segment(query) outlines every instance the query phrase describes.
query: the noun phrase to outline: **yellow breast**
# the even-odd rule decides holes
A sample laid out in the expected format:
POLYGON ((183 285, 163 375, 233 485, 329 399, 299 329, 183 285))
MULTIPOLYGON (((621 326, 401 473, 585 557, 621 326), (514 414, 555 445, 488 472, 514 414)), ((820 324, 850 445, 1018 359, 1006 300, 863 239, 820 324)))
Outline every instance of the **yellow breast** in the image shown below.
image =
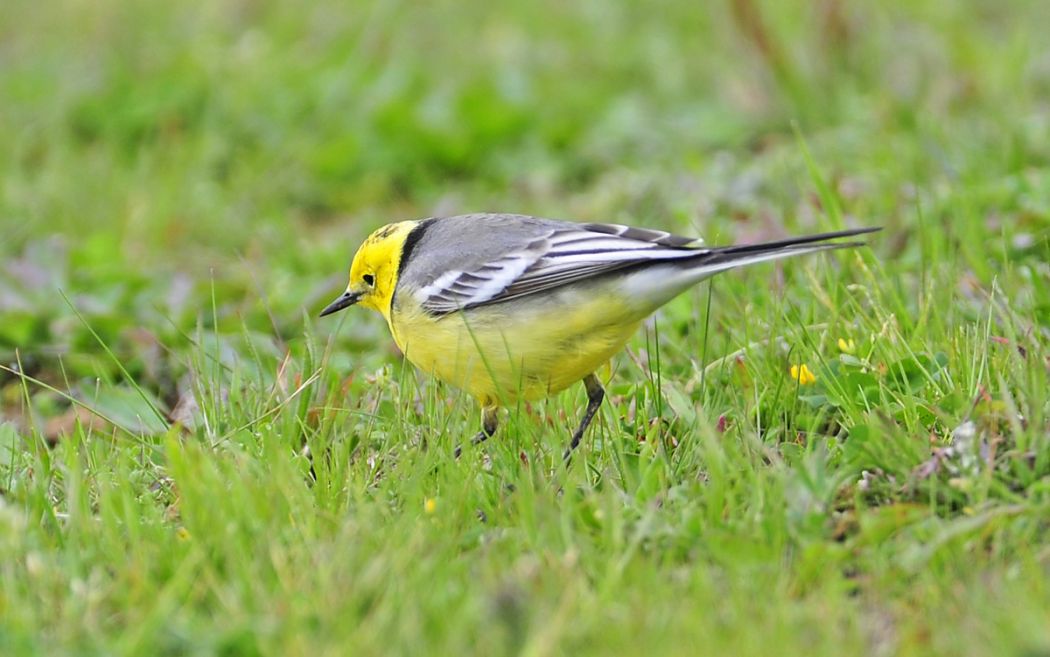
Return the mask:
POLYGON ((435 318, 422 311, 410 295, 396 299, 388 321, 395 340, 408 359, 421 370, 468 392, 485 404, 502 404, 541 398, 565 389, 596 370, 620 350, 637 328, 644 315, 624 304, 604 286, 588 286, 584 291, 569 290, 461 311, 435 318))

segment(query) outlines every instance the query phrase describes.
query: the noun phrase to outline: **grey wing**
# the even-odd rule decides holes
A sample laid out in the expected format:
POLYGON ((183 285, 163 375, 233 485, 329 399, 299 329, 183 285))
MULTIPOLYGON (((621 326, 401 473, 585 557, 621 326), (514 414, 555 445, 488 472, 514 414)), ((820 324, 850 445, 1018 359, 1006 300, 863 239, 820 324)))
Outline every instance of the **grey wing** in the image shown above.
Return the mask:
MULTIPOLYGON (((697 240, 659 231, 609 224, 578 224, 507 215, 482 215, 474 218, 479 231, 464 230, 459 239, 486 240, 486 259, 463 258, 465 266, 447 269, 431 277, 414 291, 418 301, 427 312, 437 315, 523 297, 578 282, 640 263, 693 257, 705 251, 697 246, 697 240), (494 250, 499 255, 491 257, 494 250)), ((454 222, 446 228, 461 227, 465 224, 454 222)), ((451 231, 441 231, 447 236, 451 231)))

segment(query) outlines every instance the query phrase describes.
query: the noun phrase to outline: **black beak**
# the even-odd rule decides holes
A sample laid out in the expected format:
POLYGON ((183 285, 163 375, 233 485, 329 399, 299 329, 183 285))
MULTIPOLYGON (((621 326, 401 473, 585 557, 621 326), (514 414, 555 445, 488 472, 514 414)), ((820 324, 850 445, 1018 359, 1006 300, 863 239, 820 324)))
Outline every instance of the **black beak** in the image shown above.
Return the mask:
POLYGON ((352 293, 347 291, 322 310, 319 317, 323 317, 344 309, 356 303, 359 299, 361 295, 358 293, 352 293))

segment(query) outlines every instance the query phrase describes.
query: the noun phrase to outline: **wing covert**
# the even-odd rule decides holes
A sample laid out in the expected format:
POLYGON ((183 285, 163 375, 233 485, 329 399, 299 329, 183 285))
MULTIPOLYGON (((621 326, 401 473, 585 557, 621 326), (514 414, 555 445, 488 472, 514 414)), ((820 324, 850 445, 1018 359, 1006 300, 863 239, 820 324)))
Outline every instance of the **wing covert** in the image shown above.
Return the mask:
POLYGON ((665 232, 610 224, 575 224, 551 221, 540 225, 535 238, 522 247, 510 249, 497 258, 468 268, 446 271, 415 292, 417 300, 427 312, 440 315, 464 309, 511 300, 578 282, 620 269, 646 262, 672 260, 693 257, 705 251, 697 246, 699 241, 665 232))

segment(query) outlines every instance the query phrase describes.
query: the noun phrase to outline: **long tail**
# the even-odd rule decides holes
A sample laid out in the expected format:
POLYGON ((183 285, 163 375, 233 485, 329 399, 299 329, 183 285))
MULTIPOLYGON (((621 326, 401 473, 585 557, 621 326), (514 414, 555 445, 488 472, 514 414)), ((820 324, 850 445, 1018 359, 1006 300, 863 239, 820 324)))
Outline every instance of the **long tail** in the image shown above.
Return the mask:
POLYGON ((859 247, 867 244, 862 241, 833 241, 879 231, 880 227, 862 228, 831 232, 750 245, 739 245, 710 248, 693 258, 681 262, 695 274, 700 275, 698 280, 728 269, 810 253, 837 249, 859 247))
POLYGON ((701 248, 694 254, 671 258, 663 257, 632 267, 624 280, 624 292, 633 299, 645 300, 642 306, 645 312, 650 312, 691 286, 720 272, 735 268, 809 253, 862 246, 867 243, 860 241, 836 241, 881 230, 881 228, 861 228, 799 237, 759 244, 701 248))

